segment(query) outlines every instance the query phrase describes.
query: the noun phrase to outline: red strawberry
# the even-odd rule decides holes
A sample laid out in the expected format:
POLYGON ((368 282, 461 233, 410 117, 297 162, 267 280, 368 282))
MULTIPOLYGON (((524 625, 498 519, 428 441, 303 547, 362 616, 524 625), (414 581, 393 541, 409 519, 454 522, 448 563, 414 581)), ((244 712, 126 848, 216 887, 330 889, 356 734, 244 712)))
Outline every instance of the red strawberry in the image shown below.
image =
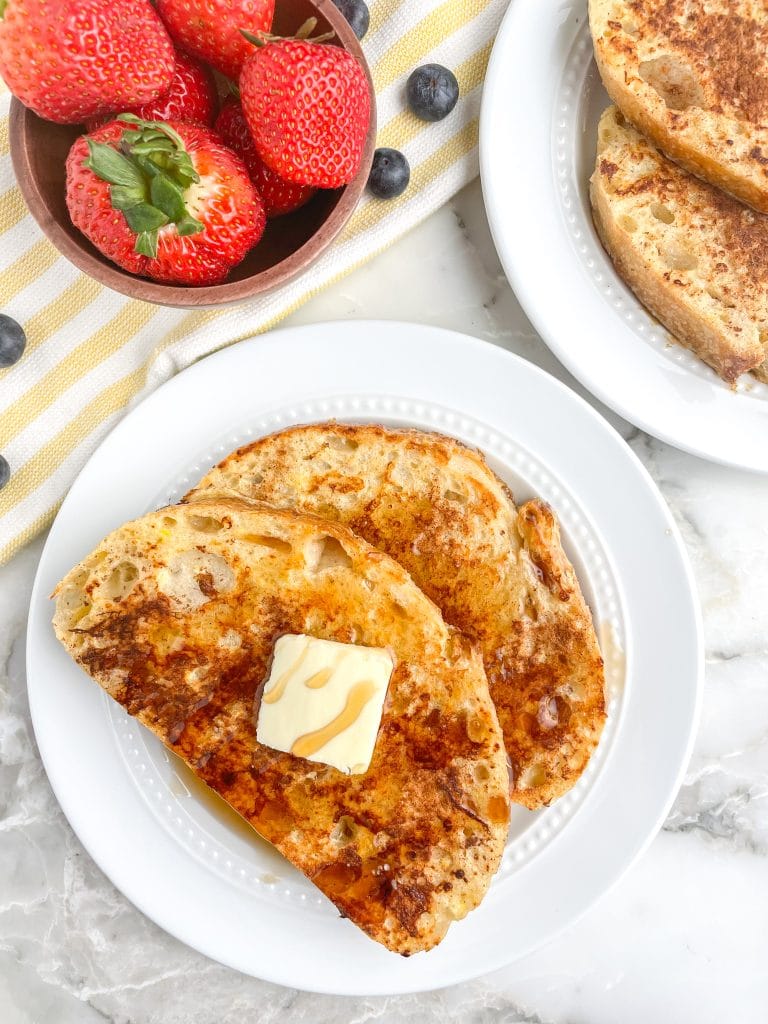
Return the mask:
POLYGON ((254 33, 270 31, 276 0, 157 0, 158 11, 174 41, 183 49, 210 64, 236 82, 243 64, 253 48, 241 34, 241 29, 254 33))
POLYGON ((335 188, 351 182, 359 170, 370 119, 371 97, 367 78, 360 61, 340 47, 299 39, 269 40, 261 43, 244 65, 239 82, 243 109, 259 154, 268 166, 287 181, 324 188, 335 188))
MULTIPOLYGON (((218 94, 215 81, 211 72, 204 64, 181 52, 177 52, 175 69, 170 88, 155 99, 143 105, 115 111, 133 113, 140 118, 150 120, 182 120, 212 127, 218 104, 218 94)), ((90 120, 85 124, 89 132, 113 119, 114 115, 90 120)))
POLYGON ((73 222, 104 255, 128 271, 160 281, 196 285, 220 283, 259 240, 266 224, 263 206, 239 157, 226 148, 210 129, 184 122, 168 124, 141 120, 131 115, 125 115, 76 140, 67 159, 67 205, 73 222))
POLYGON ((13 93, 40 116, 59 123, 79 123, 89 118, 152 100, 170 87, 174 68, 174 53, 171 41, 150 0, 0 0, 0 73, 13 93))
POLYGON ((227 146, 233 150, 243 159, 252 181, 263 201, 267 217, 271 218, 292 212, 305 204, 315 192, 314 188, 289 182, 281 178, 266 166, 257 152, 240 104, 234 96, 230 96, 223 105, 215 124, 215 128, 227 146))

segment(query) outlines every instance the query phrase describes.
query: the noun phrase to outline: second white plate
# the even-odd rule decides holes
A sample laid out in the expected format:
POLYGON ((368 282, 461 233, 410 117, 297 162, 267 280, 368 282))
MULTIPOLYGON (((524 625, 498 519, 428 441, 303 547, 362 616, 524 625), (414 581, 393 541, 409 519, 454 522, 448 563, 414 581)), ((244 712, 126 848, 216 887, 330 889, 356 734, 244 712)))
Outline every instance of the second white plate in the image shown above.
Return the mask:
POLYGON ((768 473, 768 387, 745 375, 733 391, 690 351, 673 342, 665 330, 654 321, 619 278, 598 239, 591 218, 588 187, 595 161, 597 121, 610 101, 601 84, 594 61, 585 0, 514 0, 499 32, 486 76, 480 132, 481 170, 484 194, 494 240, 509 280, 533 325, 563 364, 604 403, 642 429, 678 447, 711 460, 768 473))
POLYGON ((340 994, 398 993, 452 984, 502 966, 529 951, 579 915, 624 872, 661 825, 688 759, 697 710, 701 664, 700 621, 688 564, 673 521, 656 488, 623 441, 588 405, 543 372, 497 348, 460 335, 410 324, 348 322, 275 332, 225 350, 187 369, 130 413, 95 453, 68 495, 49 536, 35 584, 28 629, 29 698, 38 744, 54 790, 79 838, 106 874, 147 915, 186 943, 234 968, 285 985, 340 994), (440 948, 404 961, 372 943, 275 852, 214 807, 147 732, 121 710, 71 661, 52 635, 50 594, 57 581, 112 528, 146 510, 177 499, 222 455, 250 438, 296 423, 331 418, 406 424, 449 433, 483 450, 520 500, 537 493, 553 504, 562 522, 565 541, 590 602, 606 655, 609 717, 603 740, 585 775, 570 794, 539 814, 515 809, 504 862, 482 906, 452 928, 440 948))

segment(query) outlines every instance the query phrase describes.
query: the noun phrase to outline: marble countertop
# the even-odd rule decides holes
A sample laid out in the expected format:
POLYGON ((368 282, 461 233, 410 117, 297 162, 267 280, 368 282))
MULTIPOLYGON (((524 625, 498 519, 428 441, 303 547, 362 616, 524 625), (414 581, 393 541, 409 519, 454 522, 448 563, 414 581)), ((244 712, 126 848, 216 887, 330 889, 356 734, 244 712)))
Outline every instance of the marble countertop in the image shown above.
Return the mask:
MULTIPOLYGON (((424 1022, 480 1024, 647 1024, 651 1022, 763 1024, 768 1013, 768 503, 768 479, 708 464, 667 447, 602 409, 647 466, 673 510, 691 553, 704 611, 708 660, 702 721, 688 776, 661 834, 631 872, 582 919, 545 948, 506 969, 459 987, 416 996, 354 1000, 303 994, 245 977, 205 959, 159 930, 116 891, 84 852, 58 807, 37 754, 28 713, 24 673, 24 633, 29 593, 43 541, 37 540, 0 571, 0 1020, 4 1024, 182 1024, 424 1022)), ((487 228, 477 182, 400 243, 305 306, 286 324, 349 317, 406 319, 456 328, 521 354, 582 391, 555 360, 525 320, 500 269, 487 228)))

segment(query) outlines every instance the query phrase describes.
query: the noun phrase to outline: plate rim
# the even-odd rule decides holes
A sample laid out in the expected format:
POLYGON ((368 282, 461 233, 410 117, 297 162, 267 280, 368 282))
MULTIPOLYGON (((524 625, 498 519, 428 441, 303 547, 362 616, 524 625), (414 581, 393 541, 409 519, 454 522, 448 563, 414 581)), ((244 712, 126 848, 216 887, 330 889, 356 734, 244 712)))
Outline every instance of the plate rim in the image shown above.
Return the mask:
MULTIPOLYGON (((81 819, 69 795, 62 793, 63 780, 49 773, 50 752, 43 737, 39 686, 36 694, 36 652, 34 639, 40 628, 50 629, 50 613, 46 624, 44 610, 48 607, 42 592, 46 567, 58 540, 57 524, 64 523, 71 507, 75 505, 81 478, 85 480, 98 453, 128 437, 135 424, 173 398, 175 392, 210 366, 213 359, 222 366, 244 353, 253 353, 256 360, 267 346, 284 348, 293 338, 310 339, 316 333, 330 332, 337 337, 363 334, 368 339, 381 329, 407 337, 407 333, 428 334, 433 341, 451 342, 487 361, 501 360, 517 374, 530 374, 543 388, 551 388, 564 402, 578 408, 606 438, 617 444, 667 526, 680 564, 682 585, 690 602, 683 612, 690 615, 692 659, 691 667, 692 700, 684 745, 680 747, 676 777, 665 784, 667 795, 643 841, 635 846, 631 857, 614 872, 610 882, 584 902, 579 911, 512 959, 517 959, 570 925, 619 880, 652 842, 675 797, 691 754, 700 711, 703 668, 702 620, 691 565, 682 539, 663 498, 644 466, 611 426, 588 403, 542 369, 509 352, 475 338, 440 328, 398 321, 345 321, 280 329, 266 338, 259 335, 215 353, 177 375, 133 408, 111 431, 84 466, 59 512, 43 550, 33 586, 27 642, 28 689, 33 723, 41 755, 55 794, 71 825, 94 861, 124 895, 148 917, 177 938, 215 960, 278 984, 293 985, 290 978, 279 972, 261 969, 258 973, 185 933, 154 910, 134 887, 114 878, 122 872, 111 870, 93 850, 90 835, 84 840, 81 829, 72 823, 72 818, 81 819)), ((422 983, 416 970, 408 981, 386 982, 382 971, 382 987, 352 984, 340 991, 349 995, 395 994, 438 988, 475 977, 510 962, 504 955, 478 970, 473 967, 467 973, 422 983)), ((300 985, 305 990, 340 994, 338 984, 316 983, 300 985)), ((562 835, 553 841, 552 847, 559 845, 562 835)), ((499 423, 486 419, 498 431, 499 423)), ((476 415, 475 409, 464 410, 469 415, 476 415)), ((461 403, 452 407, 461 414, 461 403)), ((361 382, 361 393, 365 393, 365 382, 361 382)))
MULTIPOLYGON (((614 383, 589 369, 567 344, 566 333, 553 324, 554 305, 536 295, 536 260, 531 258, 536 248, 509 240, 504 222, 524 213, 530 202, 501 199, 505 195, 525 194, 528 183, 547 181, 546 189, 539 189, 546 203, 551 200, 559 215, 560 201, 556 191, 548 144, 544 155, 532 146, 536 158, 515 168, 515 174, 524 178, 517 189, 504 188, 504 178, 496 169, 495 140, 499 135, 494 130, 505 95, 518 95, 520 83, 509 80, 520 74, 517 40, 526 38, 526 51, 537 66, 549 65, 548 37, 563 20, 563 6, 553 0, 515 0, 506 12, 495 41, 487 69, 480 112, 479 151, 481 186, 493 242, 506 276, 527 318, 561 364, 593 395, 608 408, 648 434, 680 450, 710 462, 758 474, 768 474, 768 456, 756 447, 750 455, 732 442, 728 448, 719 448, 717 438, 712 446, 703 441, 706 433, 686 428, 692 403, 682 404, 672 414, 684 425, 681 432, 671 423, 653 418, 634 395, 628 400, 625 386, 618 392, 610 386, 614 383), (521 27, 535 12, 541 19, 541 30, 533 33, 521 27)), ((584 307, 599 305, 601 312, 594 320, 598 327, 606 316, 604 327, 615 336, 633 334, 625 324, 606 319, 612 308, 601 299, 593 299, 583 288, 584 307)), ((553 102, 538 110, 550 138, 553 109, 564 66, 549 67, 553 102)), ((510 105, 504 116, 510 137, 524 136, 525 104, 510 105)), ((722 382, 699 380, 701 396, 714 395, 717 401, 738 397, 722 382)), ((570 239, 562 232, 551 239, 565 255, 562 264, 581 270, 574 258, 570 239)), ((575 6, 583 9, 583 18, 587 20, 587 0, 578 0, 568 5, 569 14, 575 6)), ((620 289, 628 288, 610 264, 609 270, 620 289)), ((632 336, 634 345, 644 345, 643 339, 632 336)), ((536 91, 528 81, 528 91, 536 91)))

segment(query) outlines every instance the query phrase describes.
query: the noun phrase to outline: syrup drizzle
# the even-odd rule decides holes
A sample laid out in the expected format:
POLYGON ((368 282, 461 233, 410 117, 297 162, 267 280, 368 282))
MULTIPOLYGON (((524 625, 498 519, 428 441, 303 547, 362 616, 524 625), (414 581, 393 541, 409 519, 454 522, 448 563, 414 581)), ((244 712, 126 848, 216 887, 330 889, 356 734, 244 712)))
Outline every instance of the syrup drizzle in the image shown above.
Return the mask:
POLYGON ((329 742, 353 724, 357 720, 363 709, 376 692, 376 685, 368 679, 355 684, 350 690, 343 710, 330 722, 322 728, 305 734, 296 740, 291 749, 291 753, 297 756, 307 758, 313 755, 329 742))
POLYGON ((325 686, 330 680, 338 665, 338 659, 335 665, 321 669, 305 680, 304 684, 307 688, 314 689, 319 689, 325 686))
POLYGON ((275 703, 282 697, 291 678, 298 670, 301 666, 309 651, 310 645, 309 640, 307 640, 302 651, 294 661, 283 673, 278 679, 274 686, 267 692, 262 697, 263 702, 269 704, 275 703))

